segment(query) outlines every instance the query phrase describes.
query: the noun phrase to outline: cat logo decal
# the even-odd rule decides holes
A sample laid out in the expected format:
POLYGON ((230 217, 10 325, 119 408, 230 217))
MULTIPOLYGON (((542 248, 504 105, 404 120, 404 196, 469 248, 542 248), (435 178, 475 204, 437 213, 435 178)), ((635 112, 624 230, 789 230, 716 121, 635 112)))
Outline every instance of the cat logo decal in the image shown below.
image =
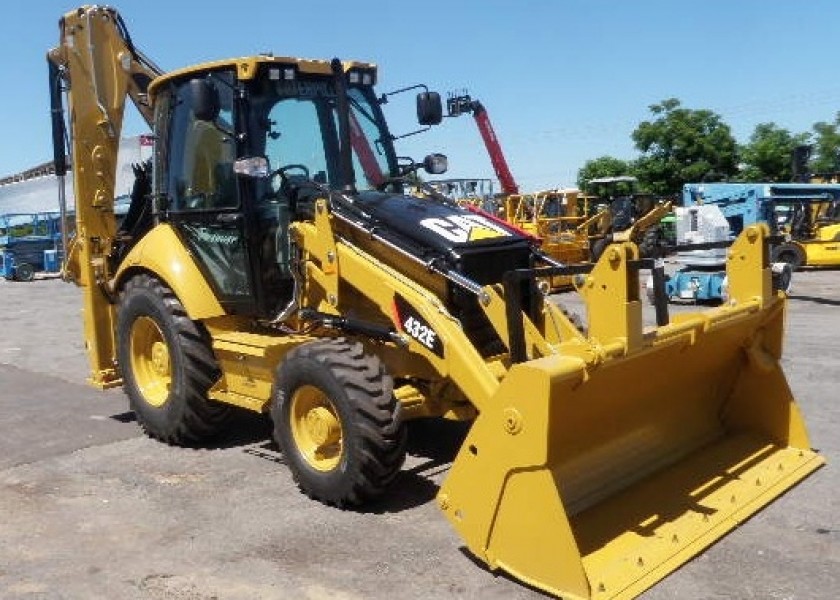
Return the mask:
POLYGON ((419 221, 421 225, 453 243, 464 243, 481 240, 502 237, 508 237, 512 234, 501 225, 481 215, 474 214, 466 215, 453 215, 446 217, 437 217, 429 218, 419 221))

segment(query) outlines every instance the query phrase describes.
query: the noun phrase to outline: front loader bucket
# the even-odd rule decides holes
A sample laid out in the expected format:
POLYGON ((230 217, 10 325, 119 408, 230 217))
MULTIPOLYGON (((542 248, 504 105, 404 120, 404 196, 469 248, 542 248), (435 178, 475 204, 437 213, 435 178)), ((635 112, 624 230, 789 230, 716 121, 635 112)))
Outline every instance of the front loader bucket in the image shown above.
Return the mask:
POLYGON ((785 299, 772 292, 762 230, 741 237, 730 250, 729 274, 733 300, 728 306, 688 316, 643 334, 636 273, 627 266, 637 254, 632 244, 613 246, 616 251, 602 259, 590 275, 590 354, 559 344, 558 354, 513 365, 472 427, 438 496, 439 504, 472 552, 492 568, 501 568, 522 581, 565 598, 631 598, 641 593, 823 464, 823 458, 811 450, 803 421, 780 366, 785 299))

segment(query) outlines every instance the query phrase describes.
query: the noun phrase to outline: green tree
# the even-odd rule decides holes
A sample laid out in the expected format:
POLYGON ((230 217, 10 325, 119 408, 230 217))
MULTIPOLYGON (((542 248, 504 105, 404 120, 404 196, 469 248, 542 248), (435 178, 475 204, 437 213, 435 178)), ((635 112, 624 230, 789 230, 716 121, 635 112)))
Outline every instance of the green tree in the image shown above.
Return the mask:
POLYGON ((591 191, 588 187, 588 182, 593 179, 597 178, 626 175, 632 174, 632 163, 610 156, 603 156, 587 161, 582 168, 578 171, 577 182, 578 188, 585 192, 591 191))
POLYGON ((830 173, 840 171, 840 141, 840 111, 835 115, 834 122, 818 122, 813 125, 814 137, 814 155, 811 162, 811 171, 815 173, 830 173))
POLYGON ((633 141, 642 155, 635 163, 635 172, 643 187, 656 194, 666 195, 679 193, 686 182, 716 180, 733 177, 737 172, 737 144, 728 125, 724 123, 721 117, 712 111, 683 108, 678 98, 670 98, 649 107, 654 118, 649 121, 643 121, 632 134, 633 141))
POLYGON ((809 137, 809 133, 792 134, 787 130, 779 127, 773 123, 763 123, 757 125, 748 143, 741 148, 741 157, 743 166, 741 170, 740 179, 751 182, 781 182, 792 181, 792 161, 793 151, 796 146, 807 143, 809 137))

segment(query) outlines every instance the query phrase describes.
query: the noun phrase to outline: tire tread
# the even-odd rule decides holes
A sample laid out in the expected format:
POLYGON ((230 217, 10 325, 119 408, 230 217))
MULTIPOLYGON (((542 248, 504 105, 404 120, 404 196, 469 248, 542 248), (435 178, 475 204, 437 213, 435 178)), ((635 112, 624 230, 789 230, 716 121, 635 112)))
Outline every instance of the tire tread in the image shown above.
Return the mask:
MULTIPOLYGON (((189 319, 185 309, 170 288, 157 279, 147 274, 140 274, 130 279, 122 290, 120 304, 124 305, 134 294, 145 294, 158 298, 164 311, 171 319, 173 333, 184 358, 185 392, 183 398, 171 398, 166 402, 178 402, 180 406, 175 417, 169 419, 165 427, 159 427, 146 417, 143 406, 144 399, 130 385, 125 386, 131 406, 143 431, 151 437, 172 445, 194 445, 208 440, 218 434, 227 421, 231 411, 228 406, 207 400, 207 392, 219 376, 220 372, 207 335, 200 329, 200 325, 189 319)), ((123 363, 129 351, 122 348, 124 342, 120 342, 120 358, 123 363)))
POLYGON ((301 476, 290 461, 293 478, 301 491, 315 500, 338 507, 357 506, 381 495, 398 474, 405 459, 407 439, 406 430, 401 418, 401 405, 393 395, 393 382, 378 357, 368 354, 360 342, 342 338, 329 338, 306 343, 291 351, 277 369, 272 415, 275 425, 275 437, 284 455, 297 451, 281 430, 284 417, 283 406, 292 390, 284 390, 283 381, 285 371, 301 360, 315 362, 332 376, 346 392, 354 429, 359 434, 359 446, 355 449, 356 469, 350 469, 340 483, 325 490, 307 484, 306 476, 301 476))

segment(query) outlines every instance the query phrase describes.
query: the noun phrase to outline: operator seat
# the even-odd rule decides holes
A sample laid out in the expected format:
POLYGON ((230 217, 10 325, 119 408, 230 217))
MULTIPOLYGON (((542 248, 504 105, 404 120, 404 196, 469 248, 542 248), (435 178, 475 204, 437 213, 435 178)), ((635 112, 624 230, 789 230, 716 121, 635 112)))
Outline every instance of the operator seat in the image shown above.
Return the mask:
POLYGON ((191 184, 188 195, 196 199, 196 208, 217 208, 232 207, 236 206, 235 179, 233 171, 234 153, 233 138, 212 122, 197 119, 193 121, 189 145, 195 149, 191 172, 191 184))

